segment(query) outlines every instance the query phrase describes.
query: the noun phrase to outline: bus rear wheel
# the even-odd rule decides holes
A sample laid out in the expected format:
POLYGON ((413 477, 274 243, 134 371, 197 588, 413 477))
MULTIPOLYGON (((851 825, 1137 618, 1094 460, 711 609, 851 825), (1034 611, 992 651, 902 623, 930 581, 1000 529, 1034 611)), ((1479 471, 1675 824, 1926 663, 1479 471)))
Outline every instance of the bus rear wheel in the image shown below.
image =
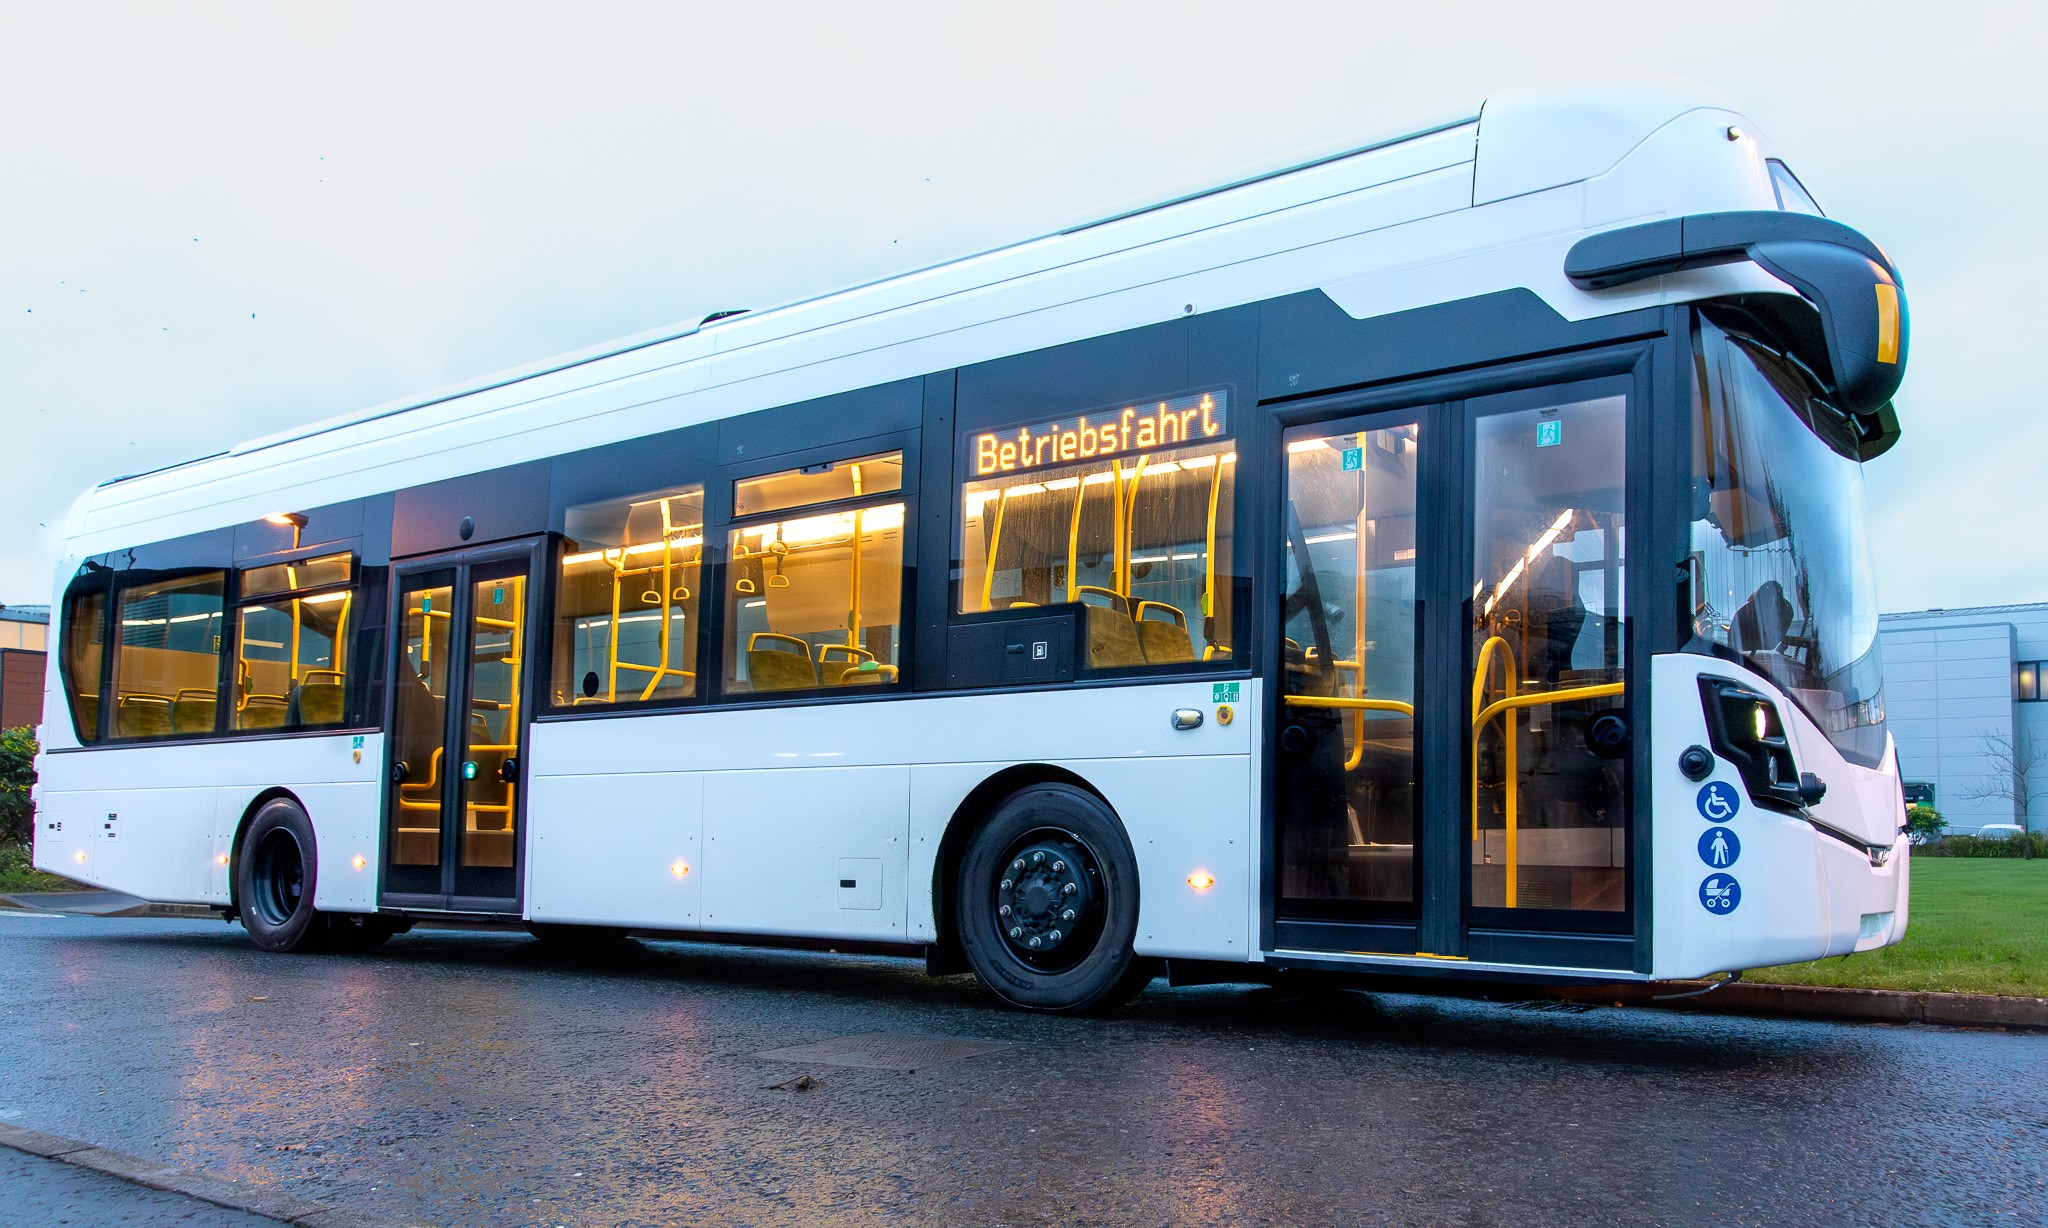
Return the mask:
POLYGON ((970 840, 960 865, 954 921, 966 959, 985 991, 1013 1008, 1046 1013, 1079 1014, 1114 1009, 1136 996, 1154 976, 1154 964, 1133 954, 1138 902, 1136 861, 1117 818, 1098 797, 1068 784, 1040 784, 1018 791, 999 804, 970 840))
POLYGON ((242 922, 255 944, 269 951, 306 952, 324 949, 329 934, 325 919, 313 908, 317 871, 316 843, 310 819, 295 802, 281 797, 265 804, 249 824, 236 868, 235 897, 242 922))

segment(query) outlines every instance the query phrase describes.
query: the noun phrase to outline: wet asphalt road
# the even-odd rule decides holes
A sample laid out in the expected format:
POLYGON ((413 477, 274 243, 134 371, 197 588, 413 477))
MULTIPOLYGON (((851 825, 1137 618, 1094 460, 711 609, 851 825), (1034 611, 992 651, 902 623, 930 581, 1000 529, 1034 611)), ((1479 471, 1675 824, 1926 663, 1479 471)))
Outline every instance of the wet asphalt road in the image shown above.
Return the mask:
POLYGON ((451 1225, 862 1224, 1976 1224, 2048 1222, 2048 1036, 1766 1021, 1605 1009, 1573 1014, 1466 1001, 1225 987, 1153 991, 1108 1020, 1039 1019, 992 1008, 963 977, 931 981, 910 961, 654 943, 598 959, 561 955, 513 934, 416 932, 367 957, 280 957, 261 953, 221 922, 50 919, 0 913, 0 1119, 394 1218, 451 1225), (764 1050, 877 1031, 1006 1042, 994 1053, 910 1072, 770 1061, 764 1050), (805 1093, 767 1088, 804 1072, 823 1082, 805 1093))

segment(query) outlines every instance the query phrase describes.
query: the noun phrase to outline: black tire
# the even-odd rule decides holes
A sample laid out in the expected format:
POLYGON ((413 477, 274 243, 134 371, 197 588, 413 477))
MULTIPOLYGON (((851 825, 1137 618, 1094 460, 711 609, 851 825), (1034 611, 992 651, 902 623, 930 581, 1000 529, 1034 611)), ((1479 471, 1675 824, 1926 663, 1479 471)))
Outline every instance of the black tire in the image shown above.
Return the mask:
POLYGON ((971 838, 959 867, 954 923, 967 961, 985 991, 1012 1008, 1043 1013, 1078 1014, 1111 1010, 1135 997, 1156 974, 1156 964, 1133 954, 1138 912, 1138 878, 1134 855, 1120 823, 1100 798, 1065 784, 1042 784, 1024 788, 1003 800, 971 838))
POLYGON ((281 797, 265 804, 251 821, 245 834, 235 872, 235 902, 246 931, 258 946, 271 951, 304 953, 323 949, 330 930, 313 906, 317 877, 317 850, 311 821, 296 802, 281 797))

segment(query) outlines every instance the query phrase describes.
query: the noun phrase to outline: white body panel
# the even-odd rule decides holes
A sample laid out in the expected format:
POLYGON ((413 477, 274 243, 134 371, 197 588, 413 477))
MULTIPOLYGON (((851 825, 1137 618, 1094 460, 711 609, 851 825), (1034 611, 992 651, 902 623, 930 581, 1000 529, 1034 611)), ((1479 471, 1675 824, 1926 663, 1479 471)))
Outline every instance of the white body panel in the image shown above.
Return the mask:
POLYGON ((1888 748, 1883 767, 1871 770, 1846 761, 1783 693, 1754 674, 1714 658, 1677 653, 1655 659, 1653 777, 1636 785, 1655 790, 1653 975, 1663 980, 1809 960, 1887 945, 1905 934, 1909 858, 1895 757, 1888 748), (1696 680, 1703 676, 1729 677, 1772 698, 1786 722, 1797 764, 1830 783, 1829 795, 1810 809, 1815 818, 1892 851, 1883 864, 1800 817, 1765 809, 1750 801, 1734 768, 1717 757, 1714 774, 1701 784, 1686 779, 1676 765, 1685 747, 1710 744, 1696 680), (1740 849, 1725 867, 1710 863, 1700 841, 1715 825, 1701 814, 1700 793, 1713 786, 1738 799, 1734 814, 1717 825, 1734 833, 1740 849), (1707 879, 1731 875, 1740 886, 1739 902, 1727 913, 1710 912, 1700 898, 1707 879))
MULTIPOLYGON (((880 700, 870 704, 695 712, 542 722, 532 729, 531 849, 525 909, 531 919, 791 936, 928 942, 937 935, 932 876, 945 830, 968 793, 997 772, 1017 764, 1045 764, 1072 772, 1104 795, 1129 833, 1140 871, 1140 953, 1241 960, 1256 951, 1256 752, 1253 722, 1215 723, 1208 680, 1057 691, 880 700), (1170 714, 1187 706, 1213 713, 1197 730, 1171 729, 1170 714), (880 907, 865 907, 865 886, 841 888, 872 869, 880 872, 880 907), (1185 880, 1198 869, 1215 876, 1215 886, 1198 893, 1185 880)), ((1249 682, 1239 707, 1257 712, 1257 683, 1249 682)))
POLYGON ((313 823, 321 857, 315 887, 316 907, 337 912, 374 912, 380 848, 383 738, 375 734, 337 734, 238 742, 112 747, 77 753, 43 755, 38 763, 36 866, 70 878, 164 902, 226 905, 230 896, 229 869, 223 862, 253 804, 266 792, 282 786, 301 802, 313 823))

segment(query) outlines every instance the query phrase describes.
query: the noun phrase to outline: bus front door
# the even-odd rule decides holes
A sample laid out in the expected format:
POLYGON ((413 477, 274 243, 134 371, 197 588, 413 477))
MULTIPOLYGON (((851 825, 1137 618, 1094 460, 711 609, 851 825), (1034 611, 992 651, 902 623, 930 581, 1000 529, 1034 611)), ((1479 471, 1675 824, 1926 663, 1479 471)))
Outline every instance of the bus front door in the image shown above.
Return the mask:
POLYGON ((1299 423, 1285 430, 1283 690, 1273 750, 1276 830, 1274 949, 1391 954, 1493 963, 1628 967, 1632 961, 1625 598, 1627 377, 1511 390, 1404 410, 1299 423))
POLYGON ((538 550, 526 547, 397 566, 390 700, 390 754, 382 901, 387 907, 463 912, 518 913, 523 855, 523 781, 530 678, 532 582, 538 550))

